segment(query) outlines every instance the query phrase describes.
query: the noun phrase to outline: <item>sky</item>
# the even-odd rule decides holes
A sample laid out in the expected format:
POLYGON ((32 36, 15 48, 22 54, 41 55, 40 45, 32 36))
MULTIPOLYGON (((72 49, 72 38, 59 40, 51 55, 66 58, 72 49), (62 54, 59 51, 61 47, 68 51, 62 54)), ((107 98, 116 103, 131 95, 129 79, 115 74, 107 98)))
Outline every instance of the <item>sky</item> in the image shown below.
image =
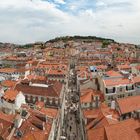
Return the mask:
POLYGON ((66 36, 81 35, 85 36, 88 35, 92 36, 104 37, 114 39, 119 42, 126 42, 131 43, 140 44, 140 0, 0 0, 0 42, 23 43, 28 43, 40 41, 46 41, 54 38, 60 36, 66 36))

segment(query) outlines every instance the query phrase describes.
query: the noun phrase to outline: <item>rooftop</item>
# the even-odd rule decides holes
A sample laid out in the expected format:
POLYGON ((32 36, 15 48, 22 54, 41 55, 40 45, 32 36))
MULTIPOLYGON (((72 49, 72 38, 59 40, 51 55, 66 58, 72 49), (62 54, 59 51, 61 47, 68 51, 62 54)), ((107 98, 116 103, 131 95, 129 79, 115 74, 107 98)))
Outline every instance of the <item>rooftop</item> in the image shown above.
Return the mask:
POLYGON ((103 80, 105 85, 106 86, 114 86, 123 85, 134 84, 134 82, 133 81, 126 78, 116 78, 118 79, 114 78, 112 79, 105 79, 103 80))
POLYGON ((117 102, 119 109, 121 114, 123 114, 138 110, 140 109, 140 96, 139 95, 137 96, 128 97, 123 99, 118 99, 117 102))
POLYGON ((3 98, 8 101, 11 100, 9 101, 13 101, 17 98, 15 97, 20 93, 16 90, 10 89, 8 90, 4 93, 3 98))

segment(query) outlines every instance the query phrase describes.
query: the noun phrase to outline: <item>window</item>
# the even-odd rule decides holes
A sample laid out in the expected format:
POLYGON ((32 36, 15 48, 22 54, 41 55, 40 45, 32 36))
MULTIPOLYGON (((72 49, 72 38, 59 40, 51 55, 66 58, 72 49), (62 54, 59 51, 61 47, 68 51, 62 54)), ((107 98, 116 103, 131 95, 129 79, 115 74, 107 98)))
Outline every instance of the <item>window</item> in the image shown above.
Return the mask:
POLYGON ((122 86, 121 88, 120 86, 120 92, 124 91, 123 90, 122 86))
POLYGON ((58 100, 55 100, 55 104, 58 104, 58 100))
POLYGON ((115 93, 115 87, 113 87, 113 93, 115 93))
POLYGON ((140 88, 140 83, 139 83, 135 85, 137 86, 135 87, 140 88))
POLYGON ((113 100, 113 96, 108 96, 108 100, 113 100))
POLYGON ((83 103, 85 104, 86 107, 87 105, 87 103, 83 103))
POLYGON ((108 103, 109 108, 111 105, 111 103, 108 103))
POLYGON ((118 95, 117 98, 124 98, 124 94, 120 94, 122 95, 118 95))
POLYGON ((121 93, 120 98, 124 98, 124 94, 122 94, 121 93))
POLYGON ((116 89, 115 87, 112 88, 108 89, 110 88, 106 88, 106 92, 107 94, 110 93, 115 93, 116 89))
POLYGON ((27 100, 29 101, 30 100, 30 96, 28 96, 27 100))
POLYGON ((41 97, 41 101, 44 101, 44 97, 41 97))
POLYGON ((126 90, 129 91, 130 90, 134 90, 134 85, 128 85, 130 86, 126 86, 126 90))
POLYGON ((132 85, 132 90, 134 90, 134 85, 132 85))
POLYGON ((130 93, 129 92, 128 96, 132 96, 134 94, 130 93))

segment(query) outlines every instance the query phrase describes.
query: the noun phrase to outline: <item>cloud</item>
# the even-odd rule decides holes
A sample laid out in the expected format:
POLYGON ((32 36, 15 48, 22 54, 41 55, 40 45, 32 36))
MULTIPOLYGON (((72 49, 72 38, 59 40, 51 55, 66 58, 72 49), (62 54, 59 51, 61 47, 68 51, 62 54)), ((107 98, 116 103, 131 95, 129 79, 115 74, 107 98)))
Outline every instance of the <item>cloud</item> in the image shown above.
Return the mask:
POLYGON ((60 4, 64 4, 67 3, 63 0, 54 0, 56 3, 60 4))
POLYGON ((140 1, 138 0, 131 1, 129 0, 93 0, 92 4, 90 0, 69 0, 65 1, 61 0, 57 1, 37 0, 5 0, 0 2, 0 28, 1 32, 0 37, 0 41, 8 42, 23 43, 38 41, 45 41, 49 39, 53 38, 57 36, 72 35, 97 35, 97 36, 113 38, 121 42, 140 43, 140 32, 139 28, 140 22, 140 1), (62 6, 58 7, 58 5, 59 4, 62 6))

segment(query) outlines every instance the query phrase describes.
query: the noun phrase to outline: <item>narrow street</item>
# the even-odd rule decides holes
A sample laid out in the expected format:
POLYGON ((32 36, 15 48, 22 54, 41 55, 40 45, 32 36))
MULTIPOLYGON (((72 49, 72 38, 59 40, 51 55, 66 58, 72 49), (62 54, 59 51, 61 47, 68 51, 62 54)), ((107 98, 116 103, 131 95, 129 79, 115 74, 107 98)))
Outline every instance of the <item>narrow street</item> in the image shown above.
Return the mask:
POLYGON ((69 65, 69 69, 67 78, 65 88, 66 89, 63 98, 63 102, 62 100, 63 107, 61 108, 61 112, 63 112, 61 119, 63 119, 64 120, 59 120, 62 122, 59 127, 60 131, 59 129, 60 134, 60 138, 57 138, 57 140, 64 140, 62 139, 71 140, 85 140, 84 129, 81 113, 80 101, 80 97, 79 84, 78 84, 76 72, 75 67, 75 61, 73 60, 72 59, 69 65))

